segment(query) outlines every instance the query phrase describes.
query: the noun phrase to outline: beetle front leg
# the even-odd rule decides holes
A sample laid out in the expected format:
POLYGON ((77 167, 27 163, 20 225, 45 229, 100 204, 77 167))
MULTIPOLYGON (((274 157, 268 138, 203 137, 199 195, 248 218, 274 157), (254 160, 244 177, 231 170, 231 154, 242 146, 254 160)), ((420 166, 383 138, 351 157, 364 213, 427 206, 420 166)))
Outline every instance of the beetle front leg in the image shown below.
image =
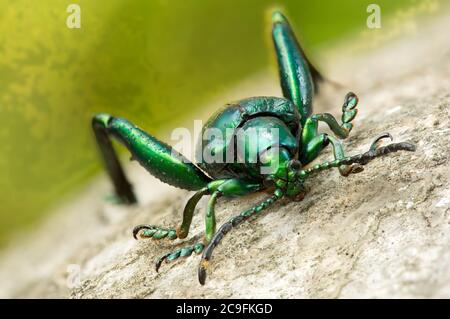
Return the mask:
POLYGON ((357 112, 358 98, 353 92, 349 92, 346 96, 342 108, 342 114, 341 118, 342 122, 341 126, 347 133, 347 134, 344 138, 348 137, 349 134, 353 127, 353 124, 351 123, 356 116, 357 112))
POLYGON ((156 270, 157 272, 164 261, 169 262, 175 261, 180 257, 188 257, 194 252, 197 254, 203 253, 201 261, 198 270, 198 276, 199 282, 203 285, 205 284, 206 276, 206 272, 214 249, 220 242, 225 235, 233 228, 247 220, 251 217, 258 214, 276 201, 284 196, 284 193, 279 189, 277 189, 272 196, 251 208, 231 218, 216 231, 208 242, 206 248, 204 243, 199 243, 178 249, 159 258, 156 263, 156 270))
POLYGON ((97 142, 105 164, 107 170, 114 186, 116 195, 125 203, 129 204, 133 204, 137 202, 136 198, 131 185, 125 175, 117 155, 110 140, 109 133, 107 129, 110 118, 108 115, 100 114, 93 118, 92 125, 97 142))
POLYGON ((354 93, 350 92, 346 95, 342 109, 342 122, 340 125, 334 116, 328 113, 315 114, 306 119, 305 123, 302 130, 300 145, 301 143, 299 158, 304 166, 313 160, 318 156, 322 149, 332 142, 335 150, 335 159, 341 158, 339 149, 343 147, 327 138, 328 135, 318 133, 319 122, 323 122, 327 124, 331 130, 338 138, 343 139, 347 138, 353 126, 351 122, 355 117, 357 113, 356 107, 358 103, 358 98, 354 93))
MULTIPOLYGON (((193 252, 200 254, 203 250, 205 246, 204 243, 196 243, 196 244, 184 247, 168 253, 158 259, 155 266, 156 271, 158 271, 164 261, 167 262, 172 262, 176 260, 181 257, 187 257, 191 256, 193 252)), ((220 195, 219 191, 212 192, 212 194, 208 202, 207 207, 207 211, 205 215, 205 235, 204 242, 207 243, 211 240, 215 232, 216 228, 215 210, 215 206, 217 199, 220 195)), ((185 220, 182 221, 185 223, 185 220)))
POLYGON ((295 104, 298 108, 301 118, 302 125, 312 112, 312 102, 315 89, 317 89, 317 84, 324 78, 311 63, 305 55, 289 23, 284 15, 280 11, 275 11, 272 16, 272 37, 277 57, 281 86, 284 96, 295 104))
POLYGON ((191 256, 194 251, 196 254, 200 254, 204 249, 205 245, 202 243, 196 243, 196 244, 181 248, 169 253, 159 258, 156 263, 155 268, 156 272, 158 272, 163 262, 170 262, 174 261, 180 257, 187 257, 191 256))
POLYGON ((417 149, 414 144, 407 142, 394 143, 381 147, 378 146, 381 139, 388 137, 392 140, 392 136, 388 133, 383 133, 374 140, 371 145, 368 151, 364 153, 352 156, 347 156, 333 161, 329 161, 319 164, 317 164, 307 169, 301 170, 300 174, 303 179, 315 173, 335 167, 339 167, 342 165, 353 165, 351 164, 365 165, 374 159, 378 157, 386 155, 393 152, 401 151, 401 150, 413 152, 417 149))
POLYGON ((276 189, 273 195, 260 203, 249 209, 231 218, 225 223, 221 226, 211 239, 209 243, 203 251, 202 257, 199 265, 198 272, 198 278, 201 285, 205 285, 206 275, 206 271, 208 267, 214 248, 219 244, 222 239, 229 231, 250 218, 251 217, 258 214, 265 209, 271 205, 276 201, 284 196, 284 192, 279 189, 276 189))
MULTIPOLYGON (((338 140, 331 136, 327 136, 327 138, 330 142, 333 148, 334 158, 335 162, 343 159, 346 158, 343 147, 342 142, 338 140)), ((355 174, 363 171, 363 167, 358 163, 351 163, 353 164, 345 165, 345 164, 338 166, 338 169, 340 174, 345 177, 349 176, 351 174, 355 174)))

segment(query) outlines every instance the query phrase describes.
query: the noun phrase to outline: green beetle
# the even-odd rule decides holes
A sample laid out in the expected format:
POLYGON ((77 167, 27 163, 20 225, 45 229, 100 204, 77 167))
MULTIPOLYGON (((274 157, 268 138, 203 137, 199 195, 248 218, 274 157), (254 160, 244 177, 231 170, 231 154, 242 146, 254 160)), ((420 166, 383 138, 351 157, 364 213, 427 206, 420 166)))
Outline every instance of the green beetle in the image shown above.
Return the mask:
POLYGON ((278 61, 283 97, 254 97, 241 100, 227 105, 213 116, 203 128, 195 165, 169 146, 153 137, 126 120, 105 114, 98 114, 93 119, 93 129, 108 172, 114 185, 117 196, 124 202, 130 204, 136 203, 136 198, 120 164, 111 142, 111 136, 126 146, 136 160, 153 175, 162 181, 176 187, 197 192, 186 203, 181 224, 176 228, 167 228, 150 225, 138 225, 133 230, 133 237, 160 239, 182 239, 187 237, 196 205, 204 195, 210 195, 205 216, 205 234, 203 242, 171 252, 159 258, 156 264, 157 272, 163 261, 172 261, 180 257, 190 256, 194 252, 202 255, 198 273, 200 283, 205 284, 207 266, 213 251, 226 233, 252 216, 256 215, 284 196, 299 201, 305 194, 304 181, 316 172, 336 167, 343 176, 362 171, 362 166, 377 157, 400 150, 415 151, 415 145, 405 142, 378 147, 378 141, 392 135, 385 133, 376 138, 367 152, 353 156, 345 156, 341 142, 333 136, 318 132, 319 121, 326 123, 334 134, 341 139, 347 138, 352 128, 352 120, 356 117, 358 100, 357 96, 351 92, 346 95, 342 109, 342 120, 340 124, 330 113, 312 114, 312 103, 315 89, 323 78, 305 56, 286 18, 279 12, 274 12, 272 18, 273 24, 272 35, 278 61), (257 205, 231 218, 217 229, 214 210, 217 199, 222 196, 241 196, 261 190, 269 191, 272 195, 257 205), (329 143, 333 146, 334 160, 307 167, 329 143), (204 153, 223 160, 205 160, 204 153), (249 132, 263 131, 254 138, 249 132), (216 134, 209 134, 212 129, 216 134))

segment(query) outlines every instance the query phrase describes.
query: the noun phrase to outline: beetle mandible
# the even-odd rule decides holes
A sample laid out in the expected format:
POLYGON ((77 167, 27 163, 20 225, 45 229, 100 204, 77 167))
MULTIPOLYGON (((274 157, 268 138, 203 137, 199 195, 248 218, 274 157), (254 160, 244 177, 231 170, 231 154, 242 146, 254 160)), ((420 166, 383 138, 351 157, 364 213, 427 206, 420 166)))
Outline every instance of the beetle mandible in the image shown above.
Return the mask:
POLYGON ((157 272, 163 261, 170 261, 189 256, 193 253, 202 254, 197 276, 201 284, 205 284, 206 270, 214 249, 230 230, 268 207, 281 198, 300 199, 305 195, 304 181, 313 174, 326 169, 337 168, 343 177, 362 171, 362 167, 375 158, 398 150, 415 151, 415 146, 409 142, 395 143, 380 147, 378 142, 385 137, 393 138, 389 133, 382 134, 375 139, 367 152, 352 156, 345 156, 341 140, 347 138, 353 126, 352 122, 357 113, 358 98, 352 91, 346 95, 342 108, 341 124, 330 113, 312 114, 312 103, 317 84, 324 79, 307 58, 299 44, 290 25, 282 13, 275 11, 272 16, 272 36, 277 58, 283 97, 252 97, 228 104, 209 119, 202 131, 212 128, 224 131, 228 129, 246 131, 256 128, 276 128, 279 134, 266 134, 256 144, 257 161, 248 161, 248 143, 237 144, 238 134, 225 139, 202 139, 202 149, 225 155, 232 148, 235 152, 234 161, 223 163, 212 163, 199 158, 193 163, 167 145, 124 119, 105 114, 97 114, 92 122, 95 135, 108 172, 112 180, 116 195, 125 203, 132 204, 138 202, 126 177, 111 143, 111 138, 115 138, 127 147, 134 158, 149 172, 162 181, 173 186, 196 192, 189 200, 184 208, 182 223, 176 228, 168 228, 150 225, 137 225, 132 232, 134 237, 160 239, 182 239, 187 237, 196 205, 203 196, 210 195, 205 216, 205 235, 202 242, 173 251, 159 258, 156 264, 157 272), (214 209, 217 199, 222 196, 241 196, 262 190, 270 191, 271 196, 253 207, 231 218, 217 229, 214 209), (334 160, 307 167, 329 143, 333 147, 334 160), (318 122, 325 122, 336 137, 318 132, 318 122), (262 166, 276 163, 275 167, 270 174, 261 174, 262 166))

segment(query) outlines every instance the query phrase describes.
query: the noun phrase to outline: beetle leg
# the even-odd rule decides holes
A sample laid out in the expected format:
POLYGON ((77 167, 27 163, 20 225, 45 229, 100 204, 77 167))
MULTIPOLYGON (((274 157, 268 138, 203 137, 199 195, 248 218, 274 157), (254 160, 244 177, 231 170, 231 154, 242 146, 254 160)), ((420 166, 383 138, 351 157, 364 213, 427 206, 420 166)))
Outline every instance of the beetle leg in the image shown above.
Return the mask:
POLYGON ((386 138, 390 138, 391 141, 393 141, 393 138, 391 134, 387 132, 381 134, 377 137, 374 140, 371 145, 369 149, 371 151, 376 151, 376 150, 378 147, 381 140, 386 138))
POLYGON ((95 135, 107 169, 115 188, 116 194, 127 203, 136 203, 136 198, 130 184, 126 178, 117 156, 114 150, 110 139, 113 137, 126 146, 132 154, 132 159, 136 159, 145 169, 160 180, 173 186, 189 190, 198 190, 206 186, 212 180, 185 157, 174 150, 166 144, 140 129, 125 119, 115 117, 105 114, 98 114, 93 118, 92 123, 95 135))
MULTIPOLYGON (((358 98, 354 93, 350 92, 346 95, 342 109, 342 124, 338 123, 334 116, 328 113, 315 114, 311 116, 306 120, 302 130, 301 136, 299 158, 304 166, 314 160, 319 154, 323 148, 327 146, 331 141, 334 151, 335 159, 339 159, 345 157, 341 143, 332 137, 325 134, 319 134, 318 131, 319 121, 326 123, 334 134, 341 139, 347 138, 353 126, 350 122, 354 119, 357 113, 356 107, 358 103, 358 98)), ((355 171, 348 167, 343 166, 339 168, 341 175, 345 176, 355 171)))
MULTIPOLYGON (((216 226, 215 213, 215 206, 217 199, 221 194, 217 189, 227 180, 219 180, 210 183, 206 189, 206 193, 213 191, 207 205, 207 210, 205 216, 205 241, 208 242, 211 238, 215 231, 216 226)), ((178 249, 168 253, 158 259, 156 263, 156 271, 158 271, 163 261, 169 262, 174 261, 180 257, 188 257, 194 252, 200 254, 205 247, 203 243, 197 243, 197 244, 178 249)), ((192 213, 186 213, 186 208, 182 225, 178 229, 177 233, 186 237, 192 218, 192 213)), ((194 199, 195 203, 191 205, 187 204, 186 207, 193 206, 191 211, 193 212, 195 205, 201 197, 201 195, 198 199, 194 199)), ((193 200, 194 197, 190 199, 193 200)))
POLYGON ((298 108, 303 124, 307 117, 309 117, 312 111, 312 102, 314 91, 317 87, 318 82, 322 80, 322 76, 307 58, 299 44, 293 31, 287 20, 282 13, 275 11, 272 16, 272 37, 277 57, 282 90, 285 97, 293 102, 298 108))
POLYGON ((94 117, 92 121, 93 130, 106 167, 115 188, 116 195, 124 202, 128 204, 132 204, 137 202, 136 198, 131 185, 125 175, 122 167, 108 135, 109 134, 106 128, 109 123, 110 117, 106 115, 100 114, 94 117))
POLYGON ((315 114, 307 119, 303 127, 300 139, 299 159, 304 166, 314 160, 329 143, 330 141, 327 134, 319 134, 318 131, 319 121, 325 122, 335 134, 341 138, 345 138, 348 133, 343 127, 339 125, 335 118, 330 113, 325 113, 321 114, 315 114))
MULTIPOLYGON (((139 225, 134 228, 133 233, 134 237, 159 239, 167 238, 172 240, 177 238, 181 239, 185 238, 188 234, 195 208, 200 199, 205 195, 212 194, 207 205, 207 210, 205 216, 205 243, 210 242, 214 235, 216 230, 215 209, 217 198, 223 195, 228 196, 235 196, 247 194, 260 189, 263 186, 260 184, 238 179, 224 179, 222 180, 215 180, 211 182, 205 187, 193 195, 189 200, 185 207, 183 214, 183 220, 181 224, 177 229, 160 227, 151 225, 139 225)), ((175 260, 180 257, 185 257, 189 256, 195 251, 198 255, 204 248, 204 243, 197 243, 197 244, 178 249, 159 258, 156 264, 157 272, 163 261, 169 262, 175 260)))
MULTIPOLYGON (((300 161, 305 165, 309 163, 315 159, 323 148, 329 144, 333 146, 334 159, 337 160, 344 158, 345 156, 342 143, 335 138, 326 134, 321 134, 313 137, 303 148, 303 150, 300 155, 300 161)), ((339 171, 342 176, 347 176, 353 173, 357 173, 362 171, 362 167, 356 163, 352 165, 342 165, 338 167, 339 171)))
POLYGON ((139 225, 133 228, 133 237, 138 240, 138 234, 141 239, 145 238, 151 238, 159 240, 167 237, 169 239, 173 240, 177 238, 177 234, 176 229, 168 228, 161 227, 157 226, 142 224, 144 225, 139 225))
POLYGON ((378 157, 386 155, 390 153, 402 150, 409 151, 415 151, 416 149, 415 145, 408 142, 393 143, 386 146, 381 147, 377 147, 378 142, 381 138, 390 137, 385 132, 384 134, 376 138, 368 151, 364 153, 335 160, 314 165, 313 167, 300 171, 301 176, 306 177, 317 172, 331 168, 336 167, 343 165, 349 165, 354 164, 365 165, 374 159, 378 157))
POLYGON ((261 184, 238 179, 230 179, 222 181, 212 182, 207 186, 212 193, 207 206, 207 211, 205 217, 205 241, 207 244, 211 240, 214 235, 216 230, 215 209, 215 205, 218 197, 223 195, 226 196, 241 196, 258 190, 261 188, 261 184))
POLYGON ((217 199, 220 195, 219 191, 215 191, 211 196, 208 202, 207 206, 207 210, 205 216, 205 241, 208 242, 210 241, 215 232, 216 228, 215 207, 217 199))
POLYGON ((308 118, 305 122, 304 127, 302 131, 302 142, 307 142, 317 135, 318 125, 319 121, 326 123, 334 134, 339 138, 344 139, 348 137, 351 130, 353 126, 351 123, 356 116, 357 112, 358 98, 353 92, 349 92, 346 96, 342 108, 342 122, 343 123, 339 124, 335 117, 329 113, 314 114, 308 118))
POLYGON ((206 278, 206 269, 207 269, 214 249, 220 242, 225 235, 233 228, 237 226, 251 217, 258 214, 263 210, 272 204, 283 196, 283 192, 281 190, 277 189, 271 197, 251 208, 232 218, 221 226, 211 239, 211 240, 203 252, 202 256, 198 270, 198 277, 200 284, 204 285, 206 278))
POLYGON ((353 127, 353 124, 351 123, 356 116, 357 114, 357 110, 356 108, 358 104, 358 99, 357 95, 352 92, 348 92, 346 96, 342 108, 342 116, 341 118, 342 122, 341 127, 345 130, 347 134, 344 138, 346 138, 349 134, 353 127))
POLYGON ((306 165, 315 159, 320 153, 329 143, 329 139, 327 138, 327 134, 317 134, 317 132, 314 132, 316 135, 303 139, 301 143, 301 150, 299 153, 299 159, 304 167, 306 165))
POLYGON ((166 228, 157 226, 149 225, 140 225, 136 226, 133 230, 133 236, 136 240, 138 236, 141 238, 145 238, 162 239, 167 237, 169 239, 177 239, 175 238, 183 239, 187 237, 192 220, 196 205, 203 196, 209 193, 209 189, 206 187, 201 190, 195 193, 188 201, 184 209, 183 214, 183 219, 181 225, 177 229, 171 228, 166 228))
POLYGON ((184 209, 183 214, 183 220, 181 224, 177 229, 177 234, 178 238, 182 239, 187 237, 192 220, 194 212, 195 212, 195 208, 201 198, 205 195, 210 193, 209 189, 206 187, 192 196, 187 203, 184 209))
MULTIPOLYGON (((344 151, 343 147, 342 142, 331 136, 327 136, 327 138, 330 142, 333 148, 334 157, 335 161, 338 160, 344 159, 346 157, 344 151)), ((351 174, 355 174, 363 171, 363 167, 359 164, 358 163, 354 163, 350 165, 342 165, 338 166, 338 169, 341 175, 345 177, 349 176, 351 174)))
POLYGON ((174 261, 180 257, 189 257, 194 251, 196 254, 200 254, 203 251, 204 247, 205 247, 203 243, 196 243, 196 244, 178 249, 172 252, 166 254, 158 259, 155 266, 156 272, 158 272, 162 262, 167 261, 165 262, 170 262, 174 261))

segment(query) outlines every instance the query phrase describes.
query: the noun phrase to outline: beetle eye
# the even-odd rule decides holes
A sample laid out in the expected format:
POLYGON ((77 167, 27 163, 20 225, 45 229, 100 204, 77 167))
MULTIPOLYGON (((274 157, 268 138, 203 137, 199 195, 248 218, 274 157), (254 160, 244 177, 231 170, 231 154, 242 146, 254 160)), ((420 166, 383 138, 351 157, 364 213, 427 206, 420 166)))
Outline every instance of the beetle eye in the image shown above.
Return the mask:
POLYGON ((289 160, 288 167, 293 170, 297 170, 301 169, 301 163, 297 160, 291 160, 290 162, 289 160))

